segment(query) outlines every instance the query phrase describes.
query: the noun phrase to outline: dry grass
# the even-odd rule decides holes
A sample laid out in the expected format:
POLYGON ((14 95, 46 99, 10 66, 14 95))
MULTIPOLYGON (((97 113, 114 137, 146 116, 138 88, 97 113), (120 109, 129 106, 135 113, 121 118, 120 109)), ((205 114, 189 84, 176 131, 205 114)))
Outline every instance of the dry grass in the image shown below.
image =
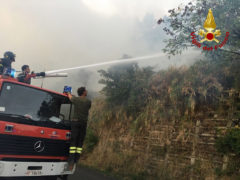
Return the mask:
MULTIPOLYGON (((91 154, 87 154, 85 159, 82 163, 105 171, 114 172, 128 179, 144 178, 151 179, 173 179, 174 176, 180 179, 188 179, 191 175, 197 179, 216 179, 214 170, 215 166, 214 161, 210 158, 218 155, 221 159, 221 155, 210 149, 208 145, 203 141, 201 146, 193 143, 195 137, 196 121, 198 120, 202 122, 206 119, 215 118, 227 119, 229 113, 229 109, 234 103, 226 100, 229 96, 224 97, 224 82, 220 83, 222 76, 228 76, 223 71, 214 69, 210 64, 199 63, 189 69, 185 67, 179 68, 172 68, 166 71, 161 71, 154 76, 150 84, 148 102, 144 109, 135 116, 130 115, 125 112, 123 107, 108 107, 104 99, 94 100, 90 115, 90 125, 97 133, 100 141, 91 154), (195 165, 191 165, 191 158, 194 147, 199 151, 197 155, 193 153, 198 161, 195 165), (161 148, 165 148, 163 153, 158 153, 157 148, 161 152, 161 148), (213 154, 207 152, 208 148, 213 154)), ((211 127, 215 124, 206 125, 200 124, 206 133, 212 133, 217 130, 211 127)))

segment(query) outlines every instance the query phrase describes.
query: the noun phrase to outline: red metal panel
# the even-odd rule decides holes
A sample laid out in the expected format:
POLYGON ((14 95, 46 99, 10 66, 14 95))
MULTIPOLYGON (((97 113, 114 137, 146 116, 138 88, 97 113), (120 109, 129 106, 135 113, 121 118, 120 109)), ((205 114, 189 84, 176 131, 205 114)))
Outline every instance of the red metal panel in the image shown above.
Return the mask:
POLYGON ((22 124, 9 122, 3 121, 0 120, 0 134, 9 134, 13 135, 22 136, 35 137, 52 139, 65 140, 69 140, 66 136, 67 133, 71 131, 67 130, 65 130, 52 128, 44 127, 29 125, 22 124), (13 132, 5 132, 5 126, 8 125, 13 125, 13 132))

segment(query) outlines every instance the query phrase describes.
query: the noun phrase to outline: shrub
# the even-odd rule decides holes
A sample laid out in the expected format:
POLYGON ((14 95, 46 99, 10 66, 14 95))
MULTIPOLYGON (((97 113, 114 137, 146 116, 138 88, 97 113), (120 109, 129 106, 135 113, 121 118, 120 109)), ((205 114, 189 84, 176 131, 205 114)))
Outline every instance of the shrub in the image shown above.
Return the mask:
POLYGON ((85 141, 84 143, 86 152, 92 152, 94 148, 97 144, 99 140, 98 136, 97 136, 91 128, 89 128, 88 127, 86 136, 85 141))
POLYGON ((109 107, 116 107, 121 106, 125 109, 128 114, 135 114, 141 111, 142 108, 145 107, 147 98, 148 97, 147 90, 149 86, 149 81, 154 73, 152 67, 141 68, 135 63, 130 63, 128 64, 111 66, 107 71, 103 70, 99 70, 100 76, 103 78, 98 82, 104 85, 102 91, 106 97, 106 101, 109 107))
POLYGON ((216 147, 218 151, 224 154, 233 153, 239 156, 240 154, 240 129, 236 128, 226 131, 228 132, 223 137, 219 137, 216 142, 216 147))

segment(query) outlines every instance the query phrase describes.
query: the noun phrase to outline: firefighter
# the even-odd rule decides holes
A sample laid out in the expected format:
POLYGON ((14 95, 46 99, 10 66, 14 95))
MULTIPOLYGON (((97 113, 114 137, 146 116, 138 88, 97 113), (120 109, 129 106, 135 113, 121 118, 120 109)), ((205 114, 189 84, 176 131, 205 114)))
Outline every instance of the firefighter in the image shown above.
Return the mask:
POLYGON ((74 107, 74 114, 73 119, 71 123, 71 140, 69 152, 69 163, 76 163, 79 159, 82 152, 82 148, 84 140, 86 133, 87 125, 89 110, 91 107, 91 102, 90 100, 86 98, 87 94, 87 91, 85 87, 81 87, 77 89, 78 97, 74 96, 72 96, 69 92, 68 94, 69 100, 73 103, 74 107))
POLYGON ((13 52, 9 51, 8 51, 4 53, 4 57, 0 59, 0 74, 2 74, 6 73, 6 70, 10 68, 11 70, 11 66, 12 62, 15 62, 15 58, 16 56, 13 52))
POLYGON ((31 84, 31 78, 38 76, 46 77, 45 76, 45 72, 35 73, 34 72, 30 73, 30 69, 28 65, 23 65, 22 68, 22 73, 19 74, 17 78, 19 82, 28 83, 26 84, 31 84))

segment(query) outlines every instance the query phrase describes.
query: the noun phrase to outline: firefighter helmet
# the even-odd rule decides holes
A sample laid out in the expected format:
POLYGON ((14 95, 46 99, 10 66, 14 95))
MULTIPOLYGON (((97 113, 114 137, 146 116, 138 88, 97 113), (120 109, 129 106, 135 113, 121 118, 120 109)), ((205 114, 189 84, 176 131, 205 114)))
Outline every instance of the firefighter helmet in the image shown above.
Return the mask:
POLYGON ((15 61, 15 59, 16 55, 12 52, 10 51, 8 51, 4 53, 4 58, 14 61, 15 61))

